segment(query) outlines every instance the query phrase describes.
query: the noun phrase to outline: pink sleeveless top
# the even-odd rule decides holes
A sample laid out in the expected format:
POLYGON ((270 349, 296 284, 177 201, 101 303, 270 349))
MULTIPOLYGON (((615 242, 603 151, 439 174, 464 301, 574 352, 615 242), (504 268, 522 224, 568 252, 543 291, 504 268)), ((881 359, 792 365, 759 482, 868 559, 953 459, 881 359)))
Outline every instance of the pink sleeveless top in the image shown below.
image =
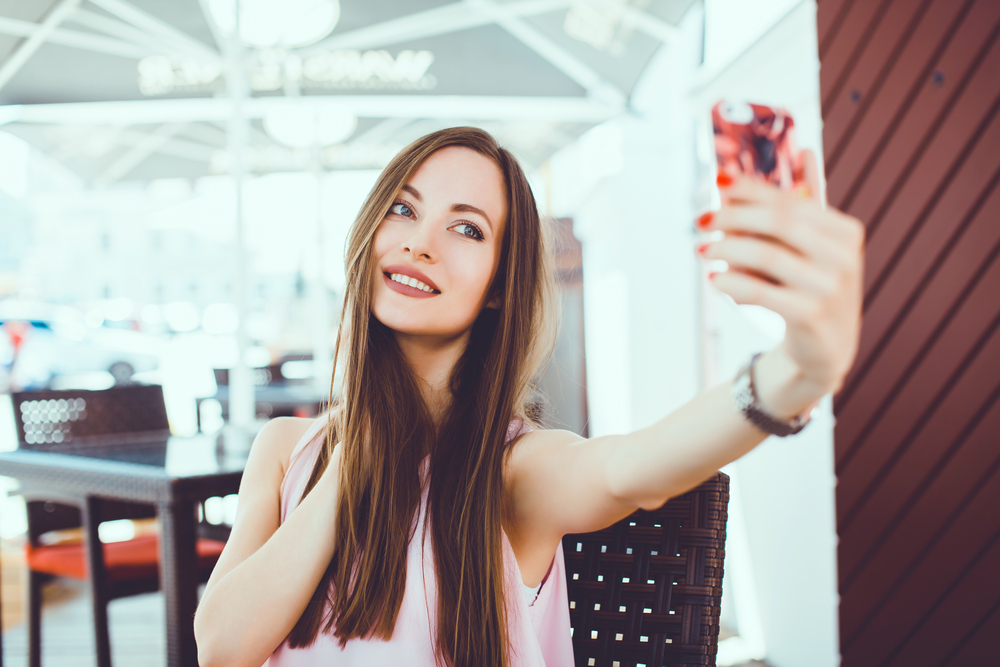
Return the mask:
MULTIPOLYGON (((310 667, 314 666, 363 667, 433 666, 437 664, 433 647, 436 586, 431 539, 421 540, 428 498, 426 488, 420 504, 416 534, 408 546, 406 583, 402 603, 392 637, 387 641, 379 639, 352 639, 341 649, 333 635, 321 632, 312 646, 292 650, 286 641, 277 648, 264 667, 310 667)), ((506 534, 502 532, 502 539, 508 600, 512 601, 509 613, 509 634, 512 646, 511 667, 570 667, 574 664, 564 559, 561 542, 537 593, 526 596, 524 583, 513 551, 506 534)), ((282 523, 298 504, 324 441, 325 415, 320 415, 293 450, 280 490, 282 523)), ((507 442, 532 428, 527 423, 515 418, 508 429, 507 442)), ((427 474, 425 462, 421 474, 427 474)))

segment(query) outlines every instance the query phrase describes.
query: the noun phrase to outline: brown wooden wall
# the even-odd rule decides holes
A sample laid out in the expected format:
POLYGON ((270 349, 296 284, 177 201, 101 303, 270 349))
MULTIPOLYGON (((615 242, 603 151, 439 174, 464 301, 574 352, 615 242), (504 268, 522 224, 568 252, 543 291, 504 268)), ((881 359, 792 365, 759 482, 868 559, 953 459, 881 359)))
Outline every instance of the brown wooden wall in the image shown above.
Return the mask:
POLYGON ((1000 336, 1000 0, 818 0, 818 23, 825 153, 829 203, 860 218, 867 226, 864 320, 858 361, 835 400, 841 647, 844 666, 1000 665, 1000 336))

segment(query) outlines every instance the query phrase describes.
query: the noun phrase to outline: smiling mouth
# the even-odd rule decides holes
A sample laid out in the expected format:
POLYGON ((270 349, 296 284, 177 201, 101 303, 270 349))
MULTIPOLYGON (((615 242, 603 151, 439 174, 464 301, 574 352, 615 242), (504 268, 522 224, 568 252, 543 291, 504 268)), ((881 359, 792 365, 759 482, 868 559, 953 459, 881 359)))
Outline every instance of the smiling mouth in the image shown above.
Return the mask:
POLYGON ((403 274, 383 272, 383 274, 387 280, 399 286, 422 292, 428 295, 433 295, 440 294, 441 292, 427 285, 422 282, 403 274))

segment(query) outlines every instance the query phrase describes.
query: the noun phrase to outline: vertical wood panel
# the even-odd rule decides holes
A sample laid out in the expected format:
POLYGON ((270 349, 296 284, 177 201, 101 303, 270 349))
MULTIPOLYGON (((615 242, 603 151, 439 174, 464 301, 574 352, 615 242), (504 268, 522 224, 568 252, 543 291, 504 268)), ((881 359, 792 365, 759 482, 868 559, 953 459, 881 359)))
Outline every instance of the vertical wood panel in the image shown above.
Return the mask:
POLYGON ((1000 637, 1000 598, 998 598, 990 613, 968 631, 960 647, 956 649, 942 667, 965 667, 969 665, 989 665, 991 660, 995 660, 997 655, 997 637, 1000 637))
MULTIPOLYGON (((942 435, 951 445, 959 447, 953 464, 947 465, 911 503, 912 507, 900 512, 871 546, 870 551, 855 569, 843 568, 842 579, 845 590, 841 598, 841 608, 844 620, 841 629, 847 645, 853 644, 856 635, 873 620, 930 552, 1000 470, 1000 452, 996 451, 993 435, 1000 427, 1000 390, 996 390, 982 404, 975 418, 958 434, 942 435), (886 546, 893 543, 907 545, 908 551, 903 554, 886 546), (963 487, 963 493, 954 493, 957 487, 963 487)), ((844 536, 841 542, 851 542, 854 536, 844 536)))
MULTIPOLYGON (((875 490, 871 503, 866 503, 864 520, 848 523, 848 510, 842 502, 840 511, 841 537, 844 546, 841 560, 842 582, 849 584, 856 566, 855 558, 869 558, 868 547, 893 527, 900 518, 898 513, 917 500, 911 494, 921 483, 922 475, 932 473, 911 468, 917 464, 908 460, 905 467, 896 466, 886 474, 880 487, 875 490)), ((992 247, 986 246, 975 264, 985 265, 993 274, 984 273, 979 283, 985 285, 982 300, 988 305, 993 298, 991 286, 1000 278, 997 274, 1000 268, 996 260, 1000 253, 1000 228, 994 223, 995 217, 984 221, 982 228, 992 231, 995 238, 992 247)), ((934 453, 940 451, 942 442, 948 440, 956 425, 952 415, 948 412, 948 420, 938 432, 929 427, 919 433, 913 446, 915 450, 926 449, 925 454, 933 459, 934 453)), ((949 304, 936 296, 954 288, 952 283, 941 281, 936 291, 929 291, 923 303, 933 304, 942 310, 949 304)), ((927 353, 917 348, 916 342, 907 338, 899 341, 901 347, 908 346, 900 352, 915 360, 926 357, 927 353)), ((940 322, 934 318, 939 315, 934 309, 924 316, 927 325, 938 325, 943 332, 947 326, 941 326, 954 318, 945 314, 940 322)), ((956 253, 955 266, 956 272, 963 268, 963 258, 956 253)), ((1000 216, 1000 192, 997 191, 995 212, 1000 216)), ((904 328, 921 326, 916 317, 911 325, 904 324, 904 328)), ((843 474, 850 474, 846 468, 843 474)))
MULTIPOLYGON (((932 72, 947 66, 949 57, 953 59, 962 46, 955 43, 954 35, 976 5, 974 0, 937 0, 925 11, 920 13, 916 27, 891 63, 886 63, 884 80, 872 80, 872 85, 859 88, 862 97, 856 103, 851 97, 852 88, 837 98, 828 114, 829 122, 824 125, 825 154, 831 172, 841 167, 852 175, 838 174, 838 180, 847 186, 847 193, 832 193, 839 198, 843 195, 845 205, 850 205, 851 191, 857 184, 860 177, 867 176, 870 165, 864 158, 880 155, 880 150, 863 141, 855 141, 859 129, 862 136, 879 135, 881 142, 890 139, 899 131, 902 118, 913 108, 918 96, 924 95, 921 105, 938 103, 947 97, 939 90, 946 82, 933 83, 932 72), (949 28, 942 32, 942 24, 949 28)), ((962 62, 968 62, 971 56, 959 57, 962 62)), ((978 14, 989 13, 987 8, 979 10, 978 14)), ((949 68, 949 72, 954 76, 954 69, 949 68)))
MULTIPOLYGON (((923 428, 956 387, 963 386, 965 377, 985 364, 1000 363, 1000 356, 993 358, 989 340, 1000 314, 1000 304, 996 298, 997 285, 983 281, 952 321, 947 324, 947 330, 923 358, 901 360, 896 363, 915 363, 915 368, 905 385, 891 398, 893 402, 877 404, 884 410, 872 415, 865 414, 867 429, 860 433, 854 443, 853 456, 838 471, 838 524, 842 527, 845 520, 860 511, 858 506, 870 485, 882 479, 901 451, 913 436, 915 428, 923 428)), ((1000 267, 995 267, 988 277, 994 281, 1000 276, 1000 267)), ((882 379, 874 376, 871 385, 882 379)), ((837 429, 841 423, 838 416, 837 429)))
POLYGON ((856 67, 845 73, 843 87, 839 94, 827 101, 829 106, 825 115, 830 120, 824 123, 824 138, 831 143, 824 151, 830 170, 835 170, 842 142, 848 139, 852 124, 865 116, 875 98, 881 99, 881 89, 891 71, 896 79, 908 74, 911 79, 921 70, 929 54, 913 57, 921 37, 928 32, 927 22, 934 21, 938 22, 959 10, 962 4, 953 0, 922 0, 917 12, 911 11, 906 3, 896 2, 890 5, 878 28, 864 46, 860 56, 863 62, 881 63, 881 67, 856 67), (906 74, 894 71, 897 64, 901 64, 906 74), (934 10, 928 14, 927 9, 933 5, 934 10), (918 26, 925 29, 918 32, 918 26))
MULTIPOLYGON (((865 378, 880 371, 879 382, 857 382, 852 378, 839 400, 836 410, 848 420, 842 432, 844 456, 852 456, 856 440, 869 429, 869 421, 882 407, 880 401, 886 387, 891 387, 900 369, 906 368, 898 358, 907 344, 920 341, 920 334, 929 330, 927 319, 918 329, 906 331, 906 343, 889 345, 895 337, 886 337, 896 318, 902 315, 908 299, 919 287, 921 278, 936 265, 940 252, 954 246, 948 242, 956 233, 967 234, 971 215, 982 196, 989 196, 996 185, 996 166, 987 163, 997 160, 990 148, 990 141, 1000 142, 1000 115, 997 115, 991 132, 986 134, 976 153, 977 159, 971 160, 933 211, 925 217, 919 229, 900 233, 912 234, 908 250, 897 263, 884 284, 888 286, 867 309, 871 322, 866 321, 865 343, 858 353, 858 365, 867 366, 865 378), (991 166, 995 169, 984 173, 983 168, 991 166)), ((927 301, 920 309, 914 304, 908 306, 920 313, 936 310, 943 313, 942 306, 955 302, 961 291, 956 288, 945 303, 927 301)), ((877 252, 873 247, 881 241, 877 237, 870 240, 867 262, 874 263, 869 258, 877 252)), ((838 466, 848 463, 844 457, 838 457, 838 466)), ((866 265, 865 271, 874 271, 873 267, 866 265)), ((986 217, 995 210, 991 206, 986 217)), ((989 218, 982 223, 990 225, 989 218)), ((898 326, 893 333, 900 333, 898 326)))
POLYGON ((838 30, 851 6, 855 0, 823 0, 817 7, 817 22, 821 30, 818 34, 819 53, 821 58, 826 52, 832 39, 838 30))
POLYGON ((1000 621, 1000 461, 1000 169, 1000 1, 979 0, 820 0, 817 12, 829 203, 862 219, 867 226, 865 319, 857 362, 835 400, 841 649, 845 667, 872 665, 938 665, 993 664, 1000 621))
MULTIPOLYGON (((881 603, 873 617, 865 616, 868 620, 851 636, 842 635, 842 654, 845 667, 857 665, 883 665, 896 653, 921 636, 930 636, 942 646, 954 647, 962 640, 962 628, 968 629, 979 619, 983 611, 973 615, 971 607, 963 613, 963 604, 971 603, 965 583, 995 600, 1000 588, 996 577, 978 575, 970 580, 969 576, 984 560, 996 570, 998 564, 994 548, 999 540, 996 527, 992 532, 983 531, 983 526, 995 519, 995 509, 1000 501, 1000 479, 994 474, 993 478, 922 556, 881 603), (944 627, 934 614, 946 603, 955 625, 944 627)), ((936 662, 910 661, 910 665, 932 665, 936 662)), ((885 575, 898 580, 899 571, 891 570, 885 575)), ((850 613, 853 607, 842 604, 842 614, 850 613)))
POLYGON ((841 27, 831 41, 829 48, 823 57, 821 64, 825 79, 821 84, 821 97, 822 107, 826 116, 826 110, 843 90, 846 75, 850 73, 867 44, 876 30, 882 17, 890 4, 891 0, 858 0, 852 4, 841 27))
MULTIPOLYGON (((939 86, 931 73, 915 81, 904 96, 904 89, 890 82, 880 93, 881 99, 866 114, 865 123, 852 137, 851 144, 845 148, 845 156, 832 179, 830 197, 871 225, 878 226, 885 214, 885 207, 893 203, 902 184, 906 181, 940 128, 947 122, 962 93, 969 87, 972 77, 982 70, 985 57, 994 44, 1000 16, 1000 4, 985 3, 980 0, 962 18, 953 36, 944 43, 940 58, 924 69, 942 73, 939 86)), ((890 78, 894 82, 903 83, 904 79, 890 78)), ((926 44, 934 44, 934 38, 929 37, 926 44)), ((833 140, 825 135, 825 142, 833 140)))

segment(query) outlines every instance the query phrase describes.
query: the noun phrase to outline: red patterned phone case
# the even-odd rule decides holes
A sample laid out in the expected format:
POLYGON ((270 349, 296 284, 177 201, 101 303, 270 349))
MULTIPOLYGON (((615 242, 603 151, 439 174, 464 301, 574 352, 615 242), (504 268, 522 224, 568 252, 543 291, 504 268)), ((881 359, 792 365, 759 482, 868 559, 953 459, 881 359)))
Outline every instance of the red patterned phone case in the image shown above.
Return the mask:
POLYGON ((712 107, 713 132, 718 172, 733 175, 755 173, 760 177, 785 189, 794 189, 805 186, 802 161, 795 144, 793 119, 786 110, 762 105, 722 100, 712 107))

